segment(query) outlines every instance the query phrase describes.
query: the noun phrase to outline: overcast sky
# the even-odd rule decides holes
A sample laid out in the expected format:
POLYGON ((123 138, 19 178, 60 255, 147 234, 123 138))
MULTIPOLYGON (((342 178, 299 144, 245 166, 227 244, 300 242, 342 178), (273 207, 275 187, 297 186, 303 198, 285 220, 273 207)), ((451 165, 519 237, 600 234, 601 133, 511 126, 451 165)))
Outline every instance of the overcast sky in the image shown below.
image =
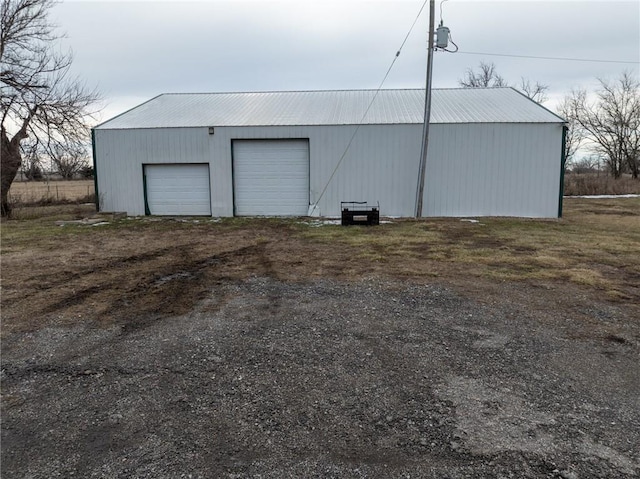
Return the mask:
MULTIPOLYGON (((74 71, 90 86, 98 87, 106 103, 100 119, 104 120, 164 92, 209 92, 377 88, 418 12, 424 0, 358 0, 234 1, 213 0, 193 2, 67 0, 53 9, 53 19, 68 36, 63 43, 74 51, 74 71)), ((549 107, 574 87, 596 88, 596 77, 613 78, 626 69, 638 76, 640 67, 640 1, 512 1, 448 0, 442 6, 444 24, 449 27, 461 53, 436 52, 434 63, 434 88, 457 87, 467 68, 477 66, 480 61, 493 62, 501 75, 512 84, 520 81, 521 76, 550 85, 549 107), (560 61, 471 54, 465 52, 624 61, 631 63, 560 61)), ((424 88, 425 78, 428 8, 427 4, 383 88, 424 88)), ((436 3, 436 24, 440 21, 440 1, 436 3)))

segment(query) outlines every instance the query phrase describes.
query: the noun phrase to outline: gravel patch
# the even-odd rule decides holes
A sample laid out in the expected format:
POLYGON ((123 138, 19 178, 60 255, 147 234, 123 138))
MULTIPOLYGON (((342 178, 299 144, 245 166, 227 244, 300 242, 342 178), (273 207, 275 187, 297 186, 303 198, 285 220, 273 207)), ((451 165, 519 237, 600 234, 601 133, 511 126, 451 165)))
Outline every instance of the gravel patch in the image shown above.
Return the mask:
POLYGON ((640 353, 638 328, 621 308, 609 305, 593 311, 592 320, 631 324, 623 337, 576 337, 570 318, 550 307, 543 320, 511 303, 485 304, 441 286, 410 284, 384 280, 283 282, 263 276, 220 284, 187 315, 168 317, 143 316, 103 327, 90 323, 52 327, 7 335, 2 343, 2 477, 22 478, 85 477, 251 477, 274 478, 300 477, 551 478, 632 478, 640 474, 640 353))

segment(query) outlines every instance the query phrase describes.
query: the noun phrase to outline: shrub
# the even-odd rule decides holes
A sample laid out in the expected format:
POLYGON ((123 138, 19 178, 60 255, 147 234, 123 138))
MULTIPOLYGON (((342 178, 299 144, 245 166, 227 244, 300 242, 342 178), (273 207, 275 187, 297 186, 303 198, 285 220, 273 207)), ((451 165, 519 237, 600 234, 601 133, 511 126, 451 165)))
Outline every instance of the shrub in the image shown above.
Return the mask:
POLYGON ((564 194, 568 196, 599 195, 640 194, 640 180, 634 179, 629 175, 624 175, 617 179, 607 174, 601 173, 567 173, 564 178, 564 194))

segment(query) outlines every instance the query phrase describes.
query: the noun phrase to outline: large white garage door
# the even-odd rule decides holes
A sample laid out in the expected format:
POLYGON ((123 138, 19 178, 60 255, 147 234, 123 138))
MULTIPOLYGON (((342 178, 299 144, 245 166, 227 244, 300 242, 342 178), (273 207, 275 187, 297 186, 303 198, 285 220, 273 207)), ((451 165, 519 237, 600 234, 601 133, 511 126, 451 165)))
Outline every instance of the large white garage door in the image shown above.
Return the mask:
POLYGON ((251 215, 285 216, 306 216, 308 212, 309 200, 309 140, 234 140, 233 145, 233 167, 235 214, 238 216, 251 215))
POLYGON ((155 164, 144 166, 147 205, 149 213, 153 215, 210 215, 210 180, 208 164, 155 164))

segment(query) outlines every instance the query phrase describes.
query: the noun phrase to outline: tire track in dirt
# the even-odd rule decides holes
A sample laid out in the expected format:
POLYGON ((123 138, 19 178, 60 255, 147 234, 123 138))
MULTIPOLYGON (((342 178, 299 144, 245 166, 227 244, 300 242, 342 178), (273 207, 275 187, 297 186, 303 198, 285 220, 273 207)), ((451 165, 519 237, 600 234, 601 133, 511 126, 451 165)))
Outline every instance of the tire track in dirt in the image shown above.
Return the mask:
MULTIPOLYGON (((108 269, 112 269, 140 262, 152 260, 175 251, 180 248, 194 247, 198 243, 187 243, 189 244, 176 245, 138 254, 130 255, 123 258, 114 259, 98 265, 92 266, 75 271, 60 271, 56 278, 52 280, 50 274, 39 274, 26 279, 27 282, 32 281, 39 285, 39 289, 51 289, 66 284, 70 281, 80 279, 88 275, 97 273, 108 269)), ((27 294, 19 299, 27 298, 27 294)))
MULTIPOLYGON (((265 243, 256 243, 202 258, 194 258, 190 248, 183 245, 166 248, 138 255, 134 255, 87 270, 83 275, 77 275, 84 283, 90 282, 97 276, 101 282, 88 287, 74 288, 74 280, 64 282, 57 281, 73 291, 40 309, 40 314, 54 314, 75 307, 90 306, 92 302, 100 304, 104 317, 127 317, 128 312, 133 313, 123 327, 123 332, 132 332, 153 323, 159 318, 186 312, 207 295, 213 286, 235 277, 230 270, 236 262, 258 264, 260 273, 271 277, 277 275, 268 257, 265 243), (125 270, 123 275, 120 270, 122 266, 150 262, 159 258, 167 259, 168 263, 148 271, 125 270)), ((23 295, 20 299, 25 300, 43 291, 23 295)), ((277 308, 278 298, 270 299, 270 305, 277 308)))

